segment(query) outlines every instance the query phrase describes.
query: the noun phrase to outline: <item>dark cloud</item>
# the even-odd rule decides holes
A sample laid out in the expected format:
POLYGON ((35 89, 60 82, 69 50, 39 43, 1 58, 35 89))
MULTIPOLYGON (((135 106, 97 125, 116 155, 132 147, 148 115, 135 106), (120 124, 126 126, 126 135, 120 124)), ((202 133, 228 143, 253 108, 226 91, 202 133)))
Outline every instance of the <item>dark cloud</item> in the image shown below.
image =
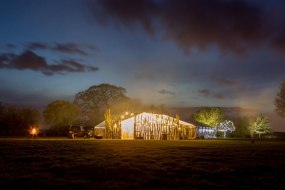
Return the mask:
POLYGON ((86 66, 73 60, 63 60, 59 62, 56 64, 49 65, 44 57, 38 55, 32 51, 26 51, 19 55, 13 54, 0 54, 0 69, 3 68, 10 69, 23 70, 27 69, 41 72, 46 75, 52 75, 58 73, 75 72, 96 71, 99 69, 96 67, 86 66))
POLYGON ((35 53, 31 51, 27 51, 17 56, 16 56, 11 60, 10 60, 9 64, 5 65, 8 67, 6 68, 12 68, 21 70, 25 69, 40 70, 44 70, 48 66, 45 59, 42 57, 35 54, 35 53))
POLYGON ((210 90, 208 89, 202 89, 198 90, 199 94, 205 97, 208 97, 210 94, 210 90))
POLYGON ((13 49, 18 47, 16 45, 11 43, 7 43, 5 46, 7 47, 5 48, 13 49))
POLYGON ((31 50, 44 49, 48 49, 49 47, 50 46, 46 43, 38 42, 32 42, 28 44, 27 47, 27 48, 31 50))
POLYGON ((223 77, 219 77, 215 79, 217 80, 216 81, 220 84, 228 86, 234 86, 238 84, 239 83, 233 80, 230 80, 223 77))
POLYGON ((167 89, 162 89, 158 91, 159 94, 168 95, 175 95, 175 92, 166 90, 167 89))
POLYGON ((88 55, 88 53, 80 48, 77 44, 71 43, 56 43, 54 47, 52 47, 53 50, 64 53, 70 54, 75 53, 81 55, 88 55))
POLYGON ((2 53, 4 54, 0 54, 0 65, 4 64, 8 62, 16 56, 15 54, 11 53, 2 53))
POLYGON ((216 98, 217 99, 225 99, 225 95, 222 93, 213 93, 212 97, 216 98))
POLYGON ((84 72, 83 71, 85 70, 85 66, 73 60, 63 60, 62 63, 64 65, 68 65, 74 69, 78 71, 84 72))
POLYGON ((101 1, 101 0, 97 2, 102 6, 100 8, 97 3, 93 6, 89 6, 93 8, 93 12, 98 21, 102 23, 106 23, 109 19, 112 19, 117 22, 121 22, 126 25, 132 28, 136 27, 136 24, 139 22, 144 28, 148 33, 153 34, 154 30, 153 29, 153 23, 152 18, 154 14, 158 11, 157 8, 158 8, 154 2, 149 0, 138 0, 140 1, 127 0, 119 1, 113 0, 101 1), (107 18, 107 14, 111 14, 108 16, 107 18))
POLYGON ((89 71, 98 71, 100 69, 97 67, 89 66, 85 66, 86 70, 89 71))
POLYGON ((131 29, 139 25, 150 35, 159 34, 163 34, 164 38, 175 42, 181 48, 186 51, 193 47, 197 47, 201 50, 207 49, 209 45, 216 44, 222 52, 244 53, 247 48, 256 46, 273 41, 270 45, 279 49, 285 50, 285 37, 284 18, 280 17, 285 7, 285 3, 281 1, 269 2, 262 2, 247 0, 176 0, 141 0, 137 1, 129 0, 96 0, 93 6, 89 6, 97 19, 100 23, 110 23, 121 24, 131 29))
POLYGON ((94 51, 98 51, 98 48, 96 46, 90 45, 86 45, 86 47, 90 50, 94 51))
POLYGON ((98 50, 95 46, 91 45, 83 45, 72 43, 58 43, 52 44, 41 42, 32 42, 30 43, 29 43, 25 46, 30 50, 51 50, 57 52, 68 54, 75 54, 83 56, 89 55, 90 53, 98 50))
MULTIPOLYGON (((157 69, 149 68, 145 67, 146 61, 142 64, 144 68, 136 69, 136 72, 141 70, 146 74, 137 74, 135 78, 147 80, 150 75, 155 79, 174 82, 181 84, 189 83, 189 81, 203 81, 205 84, 214 80, 215 84, 218 84, 215 91, 225 90, 225 87, 231 87, 226 94, 227 98, 235 93, 240 93, 237 89, 243 86, 248 86, 255 89, 263 87, 275 81, 280 81, 284 76, 284 68, 285 70, 284 58, 275 53, 276 49, 285 56, 285 16, 284 11, 285 7, 281 0, 271 1, 239 0, 142 0, 135 1, 129 0, 98 0, 93 6, 89 6, 98 20, 102 23, 113 24, 126 27, 130 30, 134 28, 139 29, 143 28, 149 36, 157 35, 161 39, 165 39, 173 41, 178 46, 185 50, 198 49, 203 50, 209 46, 210 50, 207 54, 194 53, 186 60, 171 59, 171 52, 162 57, 163 67, 159 64, 158 69, 162 72, 157 72, 157 69), (216 45, 221 50, 224 56, 216 56, 216 45), (244 57, 237 59, 236 55, 240 55, 240 53, 246 53, 244 57), (175 70, 170 66, 175 62, 175 70), (233 52, 237 54, 225 54, 228 52, 233 52), (276 7, 280 7, 277 11, 276 7), (177 74, 173 73, 177 70, 177 74)), ((212 92, 207 96, 213 97, 212 92)), ((203 86, 202 88, 208 88, 208 86, 203 86)))
POLYGON ((272 45, 279 53, 284 54, 285 52, 285 22, 284 20, 283 26, 280 31, 280 33, 279 31, 272 42, 272 45))
POLYGON ((216 99, 224 99, 226 98, 224 94, 223 93, 213 92, 209 89, 201 89, 197 91, 199 92, 198 93, 202 96, 207 97, 205 98, 212 97, 216 99))

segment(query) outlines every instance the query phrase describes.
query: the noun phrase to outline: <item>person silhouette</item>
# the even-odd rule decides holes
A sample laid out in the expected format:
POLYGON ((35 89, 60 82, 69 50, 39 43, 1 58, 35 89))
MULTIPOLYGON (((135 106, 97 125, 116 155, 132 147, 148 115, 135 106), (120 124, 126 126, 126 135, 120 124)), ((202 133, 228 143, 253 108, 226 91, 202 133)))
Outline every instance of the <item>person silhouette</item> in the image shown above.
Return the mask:
POLYGON ((253 136, 251 138, 251 143, 254 143, 254 139, 255 140, 253 136))

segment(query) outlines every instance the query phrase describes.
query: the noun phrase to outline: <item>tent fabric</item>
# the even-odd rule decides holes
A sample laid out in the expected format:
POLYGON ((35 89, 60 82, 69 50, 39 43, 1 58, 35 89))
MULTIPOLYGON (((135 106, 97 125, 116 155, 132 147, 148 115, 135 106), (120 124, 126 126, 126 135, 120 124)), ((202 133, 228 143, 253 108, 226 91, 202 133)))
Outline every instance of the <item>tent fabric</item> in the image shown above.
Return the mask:
MULTIPOLYGON (((163 134, 169 136, 170 133, 173 132, 174 125, 176 125, 176 118, 172 117, 162 114, 156 114, 144 112, 143 113, 124 119, 120 121, 121 125, 121 139, 133 139, 137 136, 143 136, 144 139, 159 139, 163 134), (156 131, 153 130, 158 130, 156 131)), ((196 137, 196 134, 194 135, 195 130, 196 126, 190 123, 188 123, 184 121, 179 120, 178 122, 180 127, 181 126, 188 129, 187 135, 191 133, 192 138, 196 137), (192 132, 190 131, 189 131, 191 128, 192 132)), ((106 124, 104 120, 103 122, 102 122, 95 126, 95 130, 101 128, 106 128, 106 124)), ((173 139, 175 137, 168 137, 173 139)))

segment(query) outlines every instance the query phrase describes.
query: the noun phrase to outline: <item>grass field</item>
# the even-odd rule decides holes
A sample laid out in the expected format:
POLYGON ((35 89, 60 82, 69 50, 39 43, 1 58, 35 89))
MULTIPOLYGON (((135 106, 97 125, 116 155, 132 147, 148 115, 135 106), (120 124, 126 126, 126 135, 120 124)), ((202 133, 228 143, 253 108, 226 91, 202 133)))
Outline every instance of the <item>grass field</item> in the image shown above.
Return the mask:
POLYGON ((29 140, 25 139, 0 139, 0 189, 208 189, 212 188, 227 189, 285 189, 285 141, 257 141, 253 144, 248 140, 202 140, 180 141, 143 141, 97 140, 39 139, 29 140))

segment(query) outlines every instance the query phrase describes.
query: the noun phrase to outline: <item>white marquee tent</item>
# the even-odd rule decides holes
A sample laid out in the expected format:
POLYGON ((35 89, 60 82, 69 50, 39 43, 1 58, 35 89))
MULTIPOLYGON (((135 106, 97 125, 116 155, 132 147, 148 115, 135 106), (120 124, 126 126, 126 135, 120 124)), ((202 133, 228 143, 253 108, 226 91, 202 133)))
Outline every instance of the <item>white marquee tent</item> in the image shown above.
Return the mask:
MULTIPOLYGON (((176 118, 172 117, 162 114, 156 114, 144 112, 139 114, 138 114, 127 117, 125 119, 121 119, 119 123, 115 123, 112 127, 114 129, 120 128, 120 139, 158 139, 156 140, 163 139, 175 140, 182 139, 191 139, 196 138, 196 126, 190 123, 182 121, 177 117, 176 118)), ((106 125, 105 120, 99 124, 95 126, 95 134, 99 135, 103 135, 104 131, 106 131, 106 125)))

